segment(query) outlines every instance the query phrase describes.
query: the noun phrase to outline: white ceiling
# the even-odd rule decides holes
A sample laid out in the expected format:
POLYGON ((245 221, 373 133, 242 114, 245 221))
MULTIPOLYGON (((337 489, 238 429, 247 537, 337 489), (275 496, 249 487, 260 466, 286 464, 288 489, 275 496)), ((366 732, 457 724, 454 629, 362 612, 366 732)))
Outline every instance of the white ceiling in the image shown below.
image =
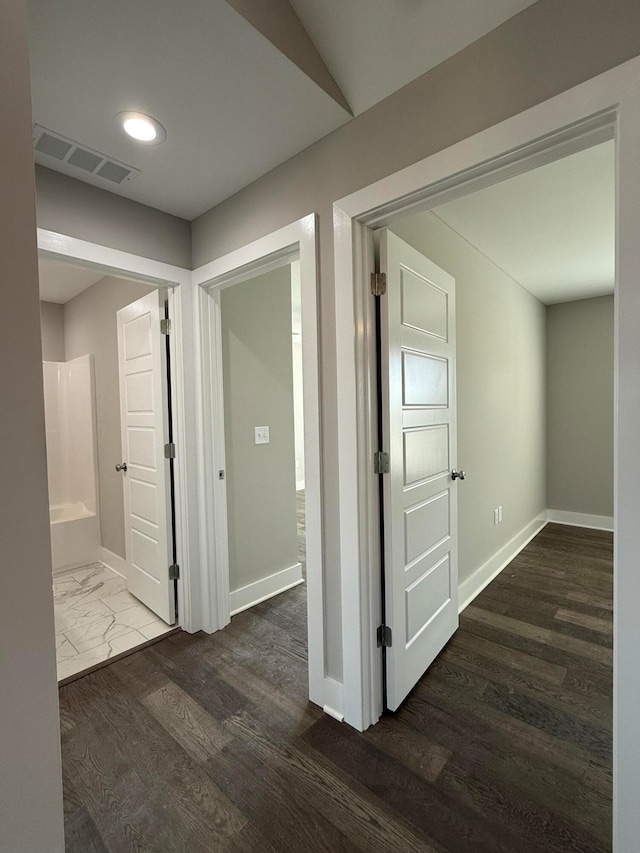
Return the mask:
POLYGON ((346 97, 355 115, 359 114, 445 60, 532 4, 536 0, 346 0, 290 0, 330 71, 346 97))
MULTIPOLYGON (((350 115, 223 0, 110 0, 96 3, 85 0, 30 0, 30 39, 34 122, 139 169, 142 173, 122 188, 88 175, 87 181, 190 220, 347 121, 350 115), (124 136, 113 121, 114 114, 126 110, 142 111, 155 117, 167 129, 167 141, 156 147, 142 147, 124 136)), ((57 161, 37 155, 40 163, 57 169, 57 161)), ((75 169, 74 177, 84 178, 75 169)))
POLYGON ((434 208, 434 213, 546 305, 613 293, 615 273, 615 159, 614 144, 611 140, 434 208))
MULTIPOLYGON (((84 0, 29 0, 34 122, 142 171, 140 175, 120 187, 38 154, 38 162, 110 191, 191 220, 349 120, 350 114, 224 0, 110 0, 101 3, 84 0), (145 148, 124 137, 113 121, 114 114, 126 110, 142 111, 158 119, 168 131, 165 144, 145 148)), ((358 114, 526 7, 534 0, 293 0, 292 4, 330 70, 358 114)))
POLYGON ((104 272, 88 269, 43 256, 39 256, 39 269, 40 299, 43 301, 64 304, 104 277, 104 272))

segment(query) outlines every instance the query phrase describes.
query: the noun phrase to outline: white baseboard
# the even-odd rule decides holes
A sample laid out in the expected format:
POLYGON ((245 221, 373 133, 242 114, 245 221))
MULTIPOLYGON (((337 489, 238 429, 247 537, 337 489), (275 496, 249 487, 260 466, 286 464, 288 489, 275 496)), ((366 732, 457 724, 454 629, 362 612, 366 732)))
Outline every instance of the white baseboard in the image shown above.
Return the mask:
POLYGON ((262 579, 230 592, 229 600, 231 617, 275 595, 285 591, 303 582, 302 571, 302 566, 299 562, 294 565, 274 573, 262 579))
POLYGON ((547 523, 547 511, 537 517, 528 524, 459 586, 459 612, 463 611, 477 596, 517 555, 540 531, 547 523))
POLYGON ((344 714, 341 712, 336 710, 329 705, 325 704, 323 707, 323 713, 327 714, 335 719, 339 722, 344 722, 344 714))
POLYGON ((344 687, 342 683, 337 681, 326 674, 319 684, 310 684, 310 700, 321 707, 328 713, 337 719, 344 718, 343 710, 344 702, 344 687))
POLYGON ((549 509, 547 512, 548 521, 563 524, 570 526, 575 526, 607 531, 613 531, 614 527, 614 521, 613 517, 603 516, 549 509))
POLYGON ((128 564, 126 560, 107 549, 102 546, 101 553, 101 561, 112 571, 126 580, 128 580, 128 564))

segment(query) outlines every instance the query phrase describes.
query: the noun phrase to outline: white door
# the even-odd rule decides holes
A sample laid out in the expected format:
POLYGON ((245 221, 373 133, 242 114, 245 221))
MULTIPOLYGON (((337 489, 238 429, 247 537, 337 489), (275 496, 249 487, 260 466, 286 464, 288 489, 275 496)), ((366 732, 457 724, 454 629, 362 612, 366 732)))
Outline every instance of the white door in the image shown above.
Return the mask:
POLYGON ((456 464, 455 380, 455 281, 451 276, 386 229, 380 232, 380 267, 387 276, 387 292, 381 299, 381 366, 383 450, 389 453, 389 473, 383 476, 383 512, 385 547, 385 624, 391 628, 391 645, 386 650, 387 707, 395 711, 458 627, 457 532, 457 479, 452 479, 452 469, 456 464))
POLYGON ((122 450, 124 501, 126 552, 129 591, 169 624, 175 622, 175 602, 174 581, 169 580, 171 520, 169 466, 164 450, 168 429, 165 340, 161 332, 160 323, 164 313, 164 298, 159 292, 155 291, 117 312, 122 450))

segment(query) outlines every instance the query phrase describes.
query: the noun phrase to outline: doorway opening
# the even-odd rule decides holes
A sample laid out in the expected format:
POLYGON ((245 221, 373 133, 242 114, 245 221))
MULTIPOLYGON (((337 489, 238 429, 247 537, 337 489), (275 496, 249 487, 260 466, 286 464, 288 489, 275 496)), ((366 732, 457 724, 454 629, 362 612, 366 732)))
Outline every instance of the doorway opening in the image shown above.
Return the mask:
MULTIPOLYGON (((391 645, 383 650, 406 674, 416 640, 431 624, 412 620, 413 595, 423 578, 407 575, 451 537, 451 515, 432 513, 434 525, 412 527, 410 493, 440 478, 469 503, 474 489, 480 501, 477 527, 470 516, 458 536, 464 588, 452 583, 453 571, 438 588, 436 607, 459 597, 461 630, 438 637, 444 650, 430 662, 425 658, 413 692, 408 678, 395 717, 383 719, 382 726, 407 725, 420 736, 432 737, 455 756, 456 770, 506 797, 513 793, 577 826, 598 845, 608 848, 612 824, 613 494, 620 489, 619 467, 613 468, 613 444, 620 441, 613 398, 621 327, 619 286, 614 290, 618 192, 614 167, 619 149, 610 112, 561 132, 547 125, 548 138, 540 140, 539 116, 516 141, 506 130, 498 145, 488 132, 338 202, 334 211, 339 335, 338 366, 355 364, 357 431, 343 417, 344 435, 358 463, 341 474, 345 504, 353 494, 352 477, 358 480, 358 551, 349 551, 349 531, 343 527, 346 554, 359 557, 359 589, 343 625, 349 642, 361 643, 371 667, 355 667, 350 677, 363 691, 352 691, 349 718, 365 729, 382 715, 383 659, 375 639, 378 625, 391 629, 391 645), (528 233, 533 265, 543 266, 542 227, 551 224, 552 238, 591 273, 596 270, 590 243, 584 216, 604 213, 607 237, 605 290, 565 296, 552 305, 522 286, 525 276, 463 224, 462 207, 485 190, 507 189, 509 181, 533 176, 545 166, 563 168, 607 150, 606 199, 591 205, 578 193, 574 218, 558 222, 557 181, 528 233), (433 415, 429 428, 443 426, 451 364, 438 371, 406 362, 422 354, 416 343, 417 331, 446 342, 449 330, 434 324, 445 315, 444 287, 440 287, 440 310, 416 311, 411 284, 402 283, 403 271, 433 286, 433 277, 403 258, 392 270, 375 267, 374 232, 384 227, 414 251, 417 239, 424 255, 467 286, 457 339, 466 349, 467 369, 458 375, 458 407, 467 406, 465 436, 458 430, 459 447, 477 453, 475 462, 446 448, 419 456, 424 475, 414 480, 410 440, 426 426, 417 418, 433 415), (548 438, 576 449, 579 435, 564 411, 558 417, 565 434, 543 416, 559 402, 548 391, 547 368, 554 358, 557 375, 571 360, 580 372, 583 397, 580 426, 604 413, 609 435, 598 452, 604 463, 604 483, 594 489, 599 503, 585 504, 585 476, 594 478, 593 450, 585 450, 572 478, 563 468, 562 479, 572 486, 574 505, 552 503, 546 454, 548 438), (375 307, 378 273, 387 272, 387 292, 394 285, 403 334, 389 376, 399 392, 400 437, 386 434, 399 448, 387 474, 375 474, 370 462, 377 445, 375 307), (602 300, 610 307, 598 333, 576 335, 578 347, 559 358, 547 347, 548 315, 602 300), (465 745, 485 740, 489 753, 507 755, 539 767, 528 779, 498 774, 492 760, 480 761, 465 745), (384 515, 385 565, 381 565, 378 477, 389 478, 388 490, 395 489, 401 505, 400 524, 384 515), (555 754, 578 751, 585 762, 575 778, 548 753, 532 754, 552 734, 555 754), (586 351, 597 341, 606 393, 595 400, 595 378, 586 351), (393 573, 402 617, 399 625, 388 605, 389 576, 393 573), (544 799, 547 774, 554 774, 565 801, 544 799), (461 268, 473 253, 476 267, 492 267, 481 277, 461 268), (346 332, 353 318, 356 358, 350 361, 345 347, 354 343, 346 332), (384 571, 386 608, 382 613, 379 582, 384 571), (389 565, 390 539, 401 559, 389 565), (508 462, 499 478, 490 466, 508 462), (518 524, 513 514, 518 504, 522 513, 518 524), (452 477, 464 469, 465 480, 452 477), (588 796, 590 807, 578 806, 588 796), (528 311, 514 311, 523 302, 528 311)), ((529 210, 527 197, 498 229, 510 250, 517 244, 513 231, 529 210)), ((486 203, 472 222, 481 232, 491 219, 486 203)), ((417 510, 435 509, 437 495, 423 495, 417 510)), ((592 165, 577 190, 590 189, 597 175, 592 165)), ((556 338, 564 347, 570 338, 565 326, 556 338)), ((557 262, 550 283, 558 286, 560 268, 557 262)), ((338 375, 345 386, 351 377, 347 368, 338 375)), ((621 506, 617 501, 615 519, 619 530, 621 506)), ((583 266, 577 279, 588 285, 583 266)), ((567 385, 578 387, 575 372, 567 385)))
POLYGON ((304 430, 300 286, 300 262, 294 259, 271 270, 221 288, 212 298, 218 301, 221 325, 222 377, 222 400, 224 412, 224 462, 219 469, 226 491, 229 601, 231 617, 251 608, 265 612, 260 603, 272 600, 272 606, 290 608, 294 600, 300 599, 302 624, 295 630, 306 640, 306 607, 302 587, 298 594, 275 598, 304 583, 305 541, 304 430))
MULTIPOLYGON (((573 526, 565 532, 567 556, 573 544, 581 557, 571 571, 558 569, 557 610, 543 626, 558 635, 576 635, 575 625, 592 624, 592 633, 581 632, 581 639, 612 652, 612 564, 593 577, 577 529, 613 531, 615 196, 615 147, 608 139, 415 214, 395 219, 379 233, 381 270, 387 275, 387 293, 381 297, 382 449, 389 452, 389 474, 380 474, 383 484, 385 622, 397 639, 385 651, 389 706, 394 711, 459 627, 457 617, 547 523, 573 526), (585 576, 570 584, 570 574, 583 566, 585 576), (592 590, 594 601, 578 601, 592 590)), ((601 538, 604 551, 612 549, 610 533, 601 538)))
POLYGON ((172 426, 170 422, 171 391, 168 350, 162 330, 168 309, 168 289, 146 282, 107 274, 99 269, 40 254, 40 286, 44 384, 58 680, 63 683, 171 632, 176 621, 175 581, 168 579, 169 566, 174 564, 175 533, 171 452, 172 426))
MULTIPOLYGON (((382 656, 375 642, 377 628, 382 622, 379 587, 381 572, 379 548, 380 531, 377 480, 369 461, 378 447, 371 402, 375 398, 375 329, 370 277, 374 271, 373 230, 391 225, 401 216, 432 208, 564 156, 615 138, 616 163, 621 153, 620 129, 610 93, 602 96, 577 92, 557 100, 562 119, 562 125, 550 105, 544 105, 466 140, 334 203, 334 236, 336 248, 336 288, 338 335, 338 386, 344 387, 345 411, 338 416, 340 443, 349 449, 353 464, 342 464, 340 475, 341 507, 358 520, 354 530, 342 524, 341 533, 342 566, 359 566, 344 586, 343 629, 345 647, 362 651, 364 664, 360 664, 357 655, 345 656, 345 712, 345 718, 358 728, 365 729, 379 718, 382 710, 382 656), (355 359, 352 354, 355 329, 355 359)), ((618 463, 621 441, 627 435, 619 429, 621 400, 633 397, 630 385, 623 394, 616 385, 617 402, 614 411, 614 433, 617 446, 614 484, 617 528, 621 525, 619 492, 627 481, 618 463)), ((616 329, 614 351, 616 384, 620 382, 618 359, 621 335, 631 334, 619 312, 625 288, 616 288, 614 301, 616 329)), ((616 216, 629 215, 630 199, 615 178, 616 216)), ((624 239, 616 237, 616 284, 620 284, 624 239)), ((623 538, 616 537, 616 562, 626 550, 623 538)))
POLYGON ((203 550, 209 559, 208 574, 216 581, 210 591, 212 620, 209 630, 216 631, 230 624, 230 635, 251 618, 251 605, 299 638, 308 669, 308 685, 301 685, 305 697, 339 717, 343 686, 328 675, 325 600, 331 591, 326 589, 323 568, 322 501, 315 218, 312 214, 193 272, 193 282, 197 287, 201 362, 200 411, 203 466, 201 484, 201 530, 207 543, 203 550))

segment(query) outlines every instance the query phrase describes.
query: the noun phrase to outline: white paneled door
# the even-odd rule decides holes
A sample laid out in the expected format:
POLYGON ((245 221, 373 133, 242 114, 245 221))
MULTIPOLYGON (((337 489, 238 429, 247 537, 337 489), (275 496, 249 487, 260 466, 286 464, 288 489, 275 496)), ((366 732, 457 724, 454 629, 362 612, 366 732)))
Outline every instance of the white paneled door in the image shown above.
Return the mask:
POLYGON ((161 332, 161 319, 164 315, 164 297, 160 292, 155 291, 117 312, 122 449, 123 457, 119 467, 123 478, 126 552, 129 591, 170 625, 175 621, 175 582, 169 579, 171 520, 169 465, 164 453, 168 426, 165 340, 161 332))
POLYGON ((380 268, 387 276, 387 290, 380 303, 383 450, 389 453, 389 473, 383 476, 385 623, 391 630, 391 644, 386 651, 387 708, 395 711, 458 627, 457 532, 457 491, 459 480, 451 477, 456 461, 455 380, 455 281, 451 276, 386 229, 380 232, 380 268))

